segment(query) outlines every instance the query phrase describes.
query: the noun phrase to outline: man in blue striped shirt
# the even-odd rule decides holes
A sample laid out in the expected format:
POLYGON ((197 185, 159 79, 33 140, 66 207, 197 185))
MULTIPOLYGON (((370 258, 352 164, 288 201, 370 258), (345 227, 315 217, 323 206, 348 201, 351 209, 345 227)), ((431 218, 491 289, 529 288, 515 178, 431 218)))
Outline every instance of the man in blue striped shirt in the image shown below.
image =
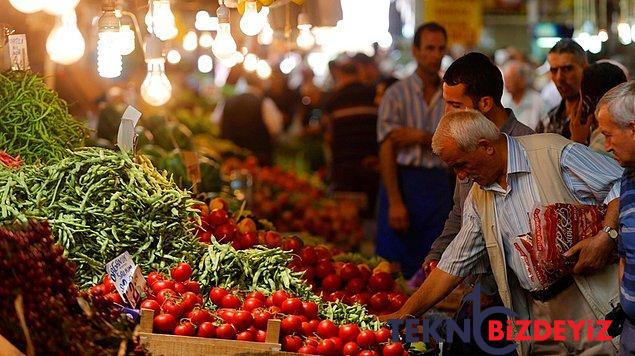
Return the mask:
POLYGON ((607 92, 599 102, 595 113, 599 123, 599 128, 606 138, 605 147, 607 152, 612 152, 619 163, 626 168, 621 181, 618 250, 619 258, 620 303, 627 317, 623 329, 620 340, 620 355, 635 355, 635 81, 630 81, 619 85, 607 92))
POLYGON ((451 175, 440 159, 431 152, 430 145, 431 139, 444 110, 439 73, 442 58, 446 51, 447 35, 445 29, 436 23, 425 23, 416 30, 412 52, 418 64, 415 73, 393 85, 387 90, 380 104, 377 125, 377 138, 380 145, 379 154, 382 183, 380 190, 377 239, 376 249, 378 254, 391 261, 399 262, 404 276, 408 279, 418 270, 432 243, 442 230, 444 221, 451 208, 451 175))

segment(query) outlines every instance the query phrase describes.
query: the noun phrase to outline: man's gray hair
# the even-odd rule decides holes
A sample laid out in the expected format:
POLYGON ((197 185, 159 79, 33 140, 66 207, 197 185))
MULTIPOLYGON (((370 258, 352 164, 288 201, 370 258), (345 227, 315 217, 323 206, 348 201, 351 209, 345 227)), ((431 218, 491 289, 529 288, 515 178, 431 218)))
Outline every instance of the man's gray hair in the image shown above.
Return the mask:
POLYGON ((508 70, 511 68, 516 68, 517 72, 515 73, 525 80, 525 87, 531 87, 534 79, 534 72, 530 64, 523 61, 513 59, 506 62, 503 66, 503 71, 508 70))
POLYGON ((450 113, 443 116, 432 138, 432 148, 434 153, 438 155, 442 149, 443 141, 449 138, 455 141, 458 147, 465 152, 473 152, 477 147, 479 140, 484 139, 491 141, 497 140, 500 135, 500 130, 495 124, 484 116, 481 112, 474 110, 463 110, 450 113))
POLYGON ((608 112, 615 123, 623 127, 626 126, 635 120, 635 81, 631 80, 620 84, 605 93, 596 106, 595 116, 597 117, 599 112, 602 107, 606 106, 608 112))

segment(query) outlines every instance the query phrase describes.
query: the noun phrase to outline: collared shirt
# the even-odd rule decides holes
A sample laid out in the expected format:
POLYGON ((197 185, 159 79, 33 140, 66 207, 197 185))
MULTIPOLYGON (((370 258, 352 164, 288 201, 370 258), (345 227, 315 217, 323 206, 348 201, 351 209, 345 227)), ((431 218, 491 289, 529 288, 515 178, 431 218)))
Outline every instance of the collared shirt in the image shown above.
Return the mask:
MULTIPOLYGON (((529 215, 536 205, 541 203, 538 189, 534 180, 525 150, 520 143, 512 137, 505 135, 508 149, 507 188, 503 189, 497 182, 482 189, 494 192, 494 199, 497 228, 501 235, 507 263, 515 273, 522 287, 531 290, 533 283, 522 258, 513 246, 511 240, 515 237, 530 233, 529 215)), ((582 204, 606 204, 619 196, 620 189, 619 180, 622 170, 613 159, 596 153, 585 146, 572 142, 563 150, 560 161, 563 181, 574 197, 582 204)), ((444 253, 437 267, 450 274, 463 277, 468 275, 479 262, 479 259, 487 253, 481 229, 481 222, 470 193, 464 205, 462 228, 444 253)))
POLYGON ((546 118, 541 121, 536 130, 537 133, 554 133, 562 135, 566 138, 570 138, 571 134, 569 125, 570 119, 566 114, 566 105, 565 100, 562 100, 559 106, 557 106, 549 111, 546 118))
MULTIPOLYGON (((386 91, 379 107, 377 127, 377 138, 380 143, 386 139, 392 130, 399 128, 409 127, 423 130, 431 134, 435 131, 444 111, 441 89, 436 92, 428 105, 424 99, 423 82, 416 72, 409 77, 394 84, 386 91)), ((444 163, 428 148, 424 148, 420 145, 415 145, 399 149, 397 153, 397 164, 404 165, 430 168, 435 167, 443 167, 444 163)))
POLYGON ((505 92, 501 100, 503 105, 511 109, 516 115, 518 120, 533 130, 537 128, 540 122, 547 114, 549 110, 547 108, 539 93, 531 89, 527 89, 521 99, 520 103, 516 103, 508 92, 505 92))
POLYGON ((619 231, 618 250, 619 256, 625 260, 625 264, 623 277, 620 283, 620 302, 624 311, 631 319, 635 319, 635 172, 631 169, 626 169, 621 181, 620 211, 619 220, 619 231))

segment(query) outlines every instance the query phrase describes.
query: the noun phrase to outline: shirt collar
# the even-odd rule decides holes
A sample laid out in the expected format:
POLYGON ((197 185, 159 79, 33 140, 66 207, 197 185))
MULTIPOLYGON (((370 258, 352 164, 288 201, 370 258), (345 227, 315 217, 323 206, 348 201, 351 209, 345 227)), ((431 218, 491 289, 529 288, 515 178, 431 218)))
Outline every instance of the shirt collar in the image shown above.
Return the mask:
POLYGON ((507 173, 508 175, 516 173, 527 173, 531 172, 531 171, 525 149, 522 146, 516 139, 506 134, 505 134, 507 141, 508 158, 507 156, 507 173))
POLYGON ((512 110, 508 108, 505 108, 506 113, 508 114, 508 118, 507 120, 501 128, 500 130, 501 132, 506 133, 511 132, 518 121, 517 120, 512 110))

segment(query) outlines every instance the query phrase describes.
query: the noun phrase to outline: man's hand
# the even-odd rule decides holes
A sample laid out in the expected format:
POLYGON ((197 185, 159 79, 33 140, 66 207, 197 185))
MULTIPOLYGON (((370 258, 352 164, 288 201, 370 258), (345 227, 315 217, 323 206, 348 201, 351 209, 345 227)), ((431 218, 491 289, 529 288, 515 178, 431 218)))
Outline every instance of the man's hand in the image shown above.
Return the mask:
POLYGON ((431 136, 423 131, 415 128, 404 127, 393 130, 390 134, 390 138, 396 147, 399 148, 416 145, 429 143, 431 136))
POLYGON ((394 203, 390 203, 388 212, 389 226, 396 231, 403 232, 407 231, 409 227, 409 219, 408 212, 403 202, 396 202, 394 203))
POLYGON ((581 99, 575 114, 571 119, 569 124, 571 135, 571 140, 586 145, 589 143, 589 139, 591 132, 590 127, 593 121, 593 113, 588 113, 588 104, 581 99))
POLYGON ((609 261, 609 257, 616 247, 615 244, 605 231, 601 231, 594 236, 581 241, 574 246, 563 255, 568 258, 573 256, 579 253, 579 258, 573 270, 573 274, 591 273, 604 267, 609 261))

